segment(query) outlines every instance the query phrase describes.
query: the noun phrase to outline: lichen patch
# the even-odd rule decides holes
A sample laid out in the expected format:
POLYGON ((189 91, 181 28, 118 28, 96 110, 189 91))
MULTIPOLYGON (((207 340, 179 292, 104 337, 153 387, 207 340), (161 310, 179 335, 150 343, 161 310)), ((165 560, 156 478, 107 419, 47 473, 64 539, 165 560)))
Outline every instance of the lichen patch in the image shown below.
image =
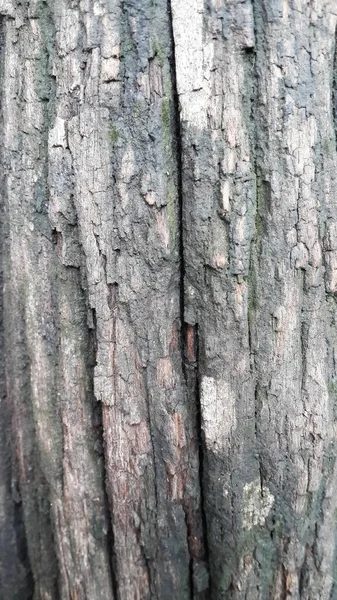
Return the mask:
POLYGON ((274 503, 274 497, 266 486, 261 486, 260 480, 258 479, 246 484, 245 485, 243 491, 243 527, 248 530, 258 526, 263 526, 268 515, 274 503))

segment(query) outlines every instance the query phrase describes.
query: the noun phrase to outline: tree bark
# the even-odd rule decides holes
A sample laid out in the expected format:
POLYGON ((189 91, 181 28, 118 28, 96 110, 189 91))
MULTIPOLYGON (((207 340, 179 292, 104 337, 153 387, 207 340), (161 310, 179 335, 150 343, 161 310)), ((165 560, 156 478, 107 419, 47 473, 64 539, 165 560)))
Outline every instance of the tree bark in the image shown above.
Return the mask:
POLYGON ((1 159, 0 446, 0 597, 6 600, 285 600, 337 600, 336 514, 337 508, 336 420, 337 416, 337 180, 337 57, 336 42, 337 4, 332 0, 27 0, 0 0, 1 159))

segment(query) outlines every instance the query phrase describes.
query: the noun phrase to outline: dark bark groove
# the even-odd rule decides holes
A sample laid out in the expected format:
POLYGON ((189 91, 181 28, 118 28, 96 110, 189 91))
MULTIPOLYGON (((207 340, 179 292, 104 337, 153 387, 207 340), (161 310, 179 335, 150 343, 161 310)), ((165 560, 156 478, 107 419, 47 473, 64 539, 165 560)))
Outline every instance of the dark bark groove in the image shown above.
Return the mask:
POLYGON ((334 38, 334 48, 332 64, 332 81, 331 90, 332 112, 334 131, 335 135, 336 147, 337 149, 337 26, 336 26, 334 38))
POLYGON ((190 417, 194 422, 193 429, 195 433, 195 441, 197 449, 199 470, 198 477, 198 484, 200 492, 199 506, 197 511, 199 523, 194 523, 194 516, 189 514, 189 506, 184 507, 190 558, 190 583, 192 600, 201 600, 209 598, 211 593, 209 577, 207 539, 207 525, 203 493, 204 484, 203 471, 203 440, 201 420, 199 357, 199 347, 198 324, 189 324, 185 319, 185 281, 188 276, 186 272, 184 249, 186 220, 184 214, 185 209, 183 183, 183 151, 179 96, 177 86, 175 47, 171 0, 168 0, 168 10, 170 17, 171 53, 171 72, 173 101, 174 143, 176 152, 177 174, 177 188, 179 207, 179 228, 180 308, 181 348, 182 365, 187 391, 188 402, 191 403, 190 417), (201 536, 200 542, 201 547, 196 555, 193 546, 193 539, 196 533, 201 536))

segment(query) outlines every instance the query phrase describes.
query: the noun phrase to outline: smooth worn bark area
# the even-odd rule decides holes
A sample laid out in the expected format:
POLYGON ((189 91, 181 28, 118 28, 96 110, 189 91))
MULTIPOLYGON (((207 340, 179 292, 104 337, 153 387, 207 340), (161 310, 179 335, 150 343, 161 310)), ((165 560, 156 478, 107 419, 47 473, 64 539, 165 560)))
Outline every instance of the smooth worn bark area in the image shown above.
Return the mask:
POLYGON ((0 338, 0 595, 4 600, 285 600, 337 599, 336 513, 337 509, 336 420, 337 416, 337 142, 337 4, 331 0, 0 0, 1 159, 0 338))

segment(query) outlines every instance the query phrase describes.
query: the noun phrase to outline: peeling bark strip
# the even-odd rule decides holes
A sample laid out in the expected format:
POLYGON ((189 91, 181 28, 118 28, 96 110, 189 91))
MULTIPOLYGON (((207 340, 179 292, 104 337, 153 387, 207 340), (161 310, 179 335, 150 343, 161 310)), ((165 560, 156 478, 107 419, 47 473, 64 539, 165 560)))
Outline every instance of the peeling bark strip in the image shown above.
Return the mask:
POLYGON ((1 241, 3 322, 0 315, 0 401, 0 596, 6 600, 109 600, 335 599, 337 574, 336 535, 337 293, 336 12, 335 0, 227 0, 0 0, 1 32, 1 241))

